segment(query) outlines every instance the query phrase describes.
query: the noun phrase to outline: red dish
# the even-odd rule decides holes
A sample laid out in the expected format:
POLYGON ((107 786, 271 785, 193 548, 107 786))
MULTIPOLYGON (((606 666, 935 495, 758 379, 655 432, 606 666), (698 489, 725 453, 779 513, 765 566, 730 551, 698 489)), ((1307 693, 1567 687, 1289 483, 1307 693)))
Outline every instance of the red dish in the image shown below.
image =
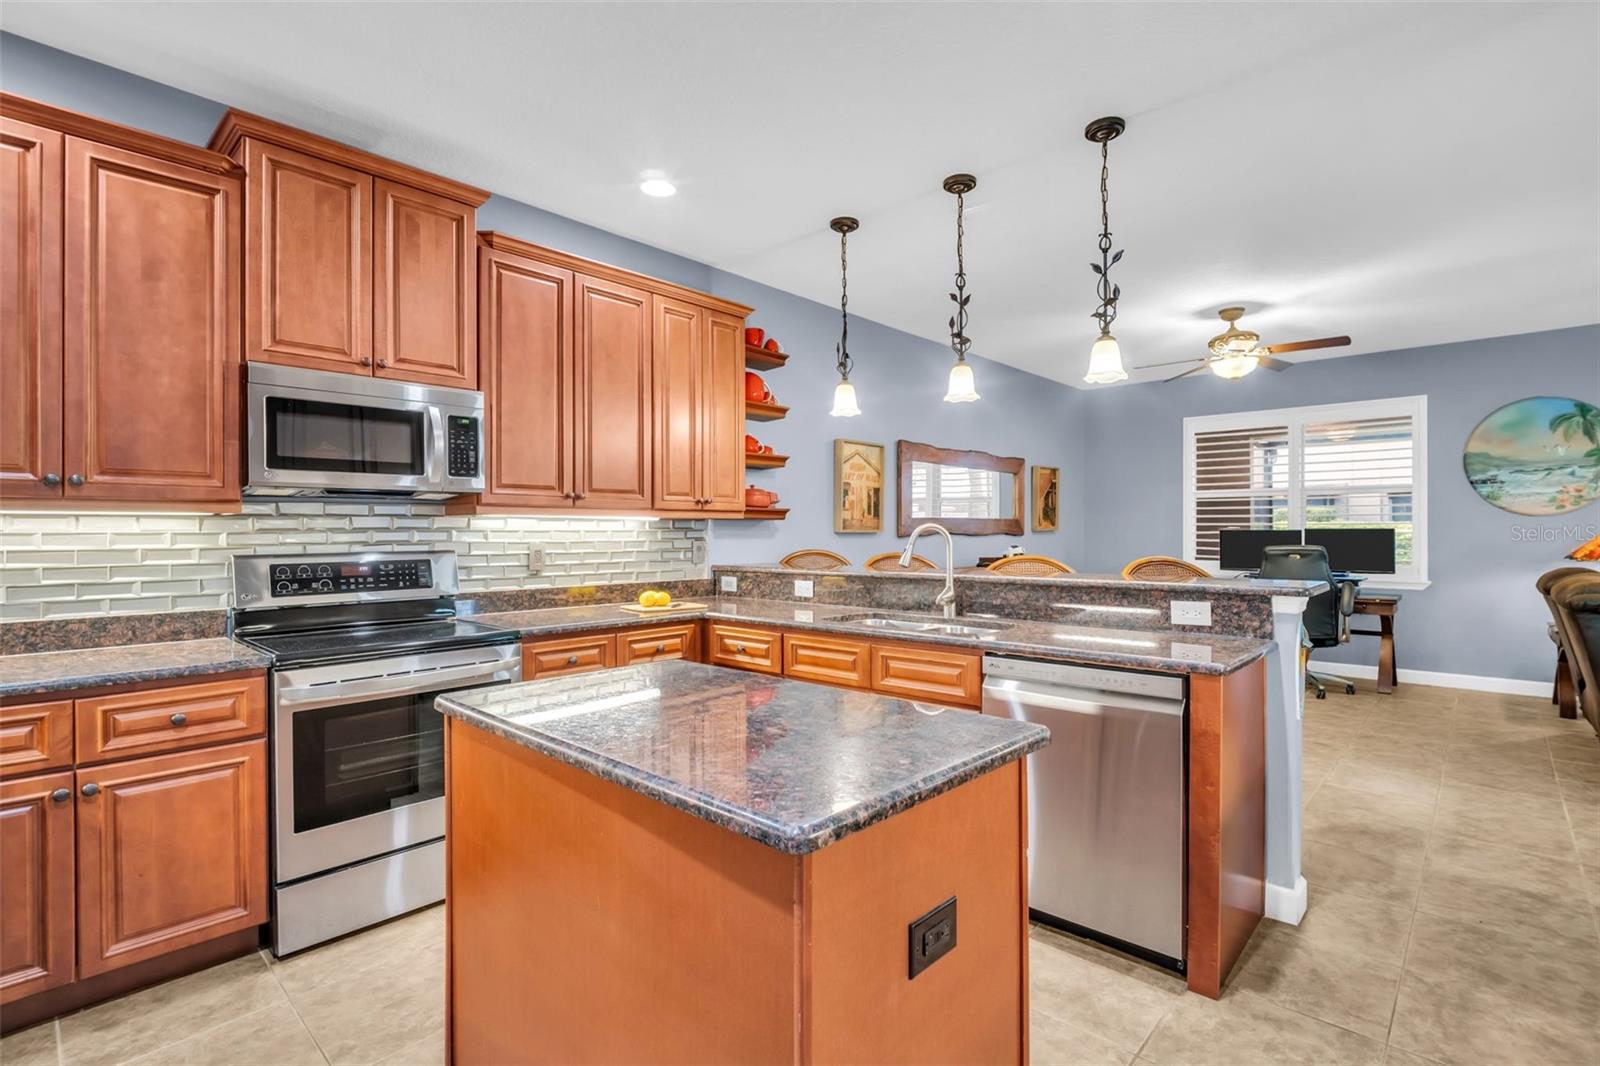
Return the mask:
POLYGON ((769 452, 771 448, 766 448, 759 440, 752 435, 746 434, 744 440, 744 446, 746 454, 763 454, 764 447, 769 452))
POLYGON ((760 375, 752 371, 745 371, 745 396, 748 401, 760 403, 770 402, 771 394, 760 375))
POLYGON ((745 331, 745 340, 747 345, 751 347, 761 347, 765 336, 764 329, 756 327, 747 327, 745 331))
POLYGON ((779 353, 781 350, 776 338, 770 338, 765 341, 764 350, 773 353, 779 353))

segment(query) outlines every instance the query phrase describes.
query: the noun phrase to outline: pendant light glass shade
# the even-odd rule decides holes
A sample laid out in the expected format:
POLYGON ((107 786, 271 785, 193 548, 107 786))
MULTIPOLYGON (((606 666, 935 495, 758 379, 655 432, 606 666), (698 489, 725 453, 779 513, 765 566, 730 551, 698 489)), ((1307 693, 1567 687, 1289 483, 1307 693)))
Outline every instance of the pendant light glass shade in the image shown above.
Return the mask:
POLYGON ((1238 379, 1252 372, 1259 365, 1259 357, 1254 355, 1230 355, 1221 358, 1213 359, 1209 364, 1209 368, 1216 376, 1226 379, 1238 379))
POLYGON ((835 417, 848 417, 859 416, 861 412, 857 404, 856 395, 854 387, 847 379, 841 379, 836 386, 834 393, 832 409, 829 414, 835 417))
POLYGON ((1092 346, 1088 368, 1084 381, 1093 384, 1109 384, 1124 380, 1129 376, 1123 366, 1119 345, 1114 336, 1108 333, 1102 333, 1092 346))
POLYGON ((973 402, 981 398, 975 388, 975 379, 971 366, 964 361, 959 361, 951 367, 948 382, 947 393, 943 398, 944 402, 951 403, 973 402))

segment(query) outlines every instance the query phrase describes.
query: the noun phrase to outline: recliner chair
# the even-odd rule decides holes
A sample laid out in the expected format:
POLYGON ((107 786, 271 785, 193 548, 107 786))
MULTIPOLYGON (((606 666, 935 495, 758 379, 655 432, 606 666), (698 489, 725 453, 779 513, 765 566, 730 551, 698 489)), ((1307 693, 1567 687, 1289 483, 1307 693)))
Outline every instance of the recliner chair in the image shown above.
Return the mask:
MULTIPOLYGON (((1286 545, 1265 547, 1258 577, 1293 580, 1319 580, 1328 584, 1330 590, 1311 597, 1302 618, 1302 625, 1310 648, 1338 646, 1349 639, 1348 620, 1354 609, 1356 588, 1355 583, 1335 581, 1324 546, 1318 545, 1286 545)), ((1347 680, 1319 676, 1306 669, 1306 679, 1318 699, 1326 698, 1326 685, 1330 682, 1343 684, 1347 694, 1355 694, 1355 686, 1347 680)))

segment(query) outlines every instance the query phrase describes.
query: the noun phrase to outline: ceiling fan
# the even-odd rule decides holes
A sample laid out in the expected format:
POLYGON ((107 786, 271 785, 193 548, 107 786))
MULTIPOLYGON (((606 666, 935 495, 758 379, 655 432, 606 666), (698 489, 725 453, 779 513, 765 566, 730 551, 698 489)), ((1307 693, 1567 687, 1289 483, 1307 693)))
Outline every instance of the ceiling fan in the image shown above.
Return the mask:
POLYGON ((1218 315, 1227 325, 1225 331, 1211 338, 1207 345, 1211 353, 1197 360, 1184 360, 1152 365, 1156 367, 1177 365, 1193 361, 1200 364, 1165 381, 1173 381, 1207 370, 1225 379, 1239 379, 1260 367, 1275 371, 1288 369, 1295 364, 1274 357, 1274 354, 1350 345, 1351 337, 1341 336, 1262 346, 1257 333, 1239 328, 1237 322, 1245 312, 1244 307, 1226 307, 1218 311, 1218 315))

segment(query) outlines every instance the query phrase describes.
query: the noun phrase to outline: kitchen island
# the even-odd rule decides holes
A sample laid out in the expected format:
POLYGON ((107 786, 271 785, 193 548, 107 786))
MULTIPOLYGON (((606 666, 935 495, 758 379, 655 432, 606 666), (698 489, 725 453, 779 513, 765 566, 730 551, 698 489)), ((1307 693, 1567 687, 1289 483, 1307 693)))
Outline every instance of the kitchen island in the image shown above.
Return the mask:
POLYGON ((1026 1059, 1028 997, 1024 755, 1049 743, 1045 728, 966 711, 672 660, 440 697, 447 732, 448 902, 447 1047, 457 1065, 538 1061, 769 1062, 875 1061, 1020 1062, 1026 1059))

